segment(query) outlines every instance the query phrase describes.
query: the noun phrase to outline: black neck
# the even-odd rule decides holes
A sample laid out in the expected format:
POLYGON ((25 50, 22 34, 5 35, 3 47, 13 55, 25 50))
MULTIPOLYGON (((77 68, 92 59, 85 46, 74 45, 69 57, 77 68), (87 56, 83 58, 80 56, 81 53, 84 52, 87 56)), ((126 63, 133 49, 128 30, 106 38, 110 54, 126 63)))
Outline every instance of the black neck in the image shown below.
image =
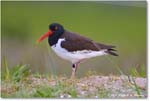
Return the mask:
POLYGON ((58 41, 59 37, 64 33, 64 29, 61 30, 60 30, 53 32, 53 34, 52 35, 48 37, 48 42, 50 46, 51 46, 55 45, 58 41))

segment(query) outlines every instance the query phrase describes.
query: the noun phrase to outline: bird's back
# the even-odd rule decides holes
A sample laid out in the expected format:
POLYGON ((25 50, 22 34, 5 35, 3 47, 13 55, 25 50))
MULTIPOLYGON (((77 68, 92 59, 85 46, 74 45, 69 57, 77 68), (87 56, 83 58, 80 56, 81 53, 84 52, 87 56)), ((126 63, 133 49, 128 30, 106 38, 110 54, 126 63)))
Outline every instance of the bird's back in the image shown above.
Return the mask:
POLYGON ((116 54, 111 54, 114 49, 112 49, 116 47, 115 46, 102 44, 97 42, 95 42, 92 40, 88 38, 82 36, 76 33, 71 32, 67 31, 65 31, 60 38, 64 38, 65 40, 65 41, 61 43, 61 46, 71 52, 76 51, 88 50, 93 51, 98 51, 107 50, 106 52, 112 55, 118 55, 116 54))

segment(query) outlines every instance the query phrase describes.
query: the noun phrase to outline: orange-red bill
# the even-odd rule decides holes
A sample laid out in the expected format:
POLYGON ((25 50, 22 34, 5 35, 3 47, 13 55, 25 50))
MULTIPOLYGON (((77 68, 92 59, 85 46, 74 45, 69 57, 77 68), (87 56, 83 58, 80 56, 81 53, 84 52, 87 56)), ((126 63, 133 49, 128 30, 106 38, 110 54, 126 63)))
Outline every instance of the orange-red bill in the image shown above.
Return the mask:
POLYGON ((50 30, 47 32, 38 39, 36 43, 39 43, 49 36, 52 35, 52 31, 50 30))

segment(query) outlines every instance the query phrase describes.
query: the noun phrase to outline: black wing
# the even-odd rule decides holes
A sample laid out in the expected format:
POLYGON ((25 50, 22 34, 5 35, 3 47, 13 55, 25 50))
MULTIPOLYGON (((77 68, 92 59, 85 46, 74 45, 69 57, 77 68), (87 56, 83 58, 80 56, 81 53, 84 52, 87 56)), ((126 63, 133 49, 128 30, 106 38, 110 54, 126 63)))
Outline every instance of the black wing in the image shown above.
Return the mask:
POLYGON ((113 49, 114 47, 115 49, 115 46, 100 44, 102 43, 97 43, 89 39, 79 35, 75 33, 69 32, 65 31, 67 32, 64 32, 62 36, 61 37, 61 38, 65 38, 65 42, 64 40, 61 44, 62 47, 71 52, 76 51, 87 50, 98 51, 106 49, 106 50, 105 52, 111 55, 117 56, 119 55, 114 52, 115 51, 117 50, 113 49))

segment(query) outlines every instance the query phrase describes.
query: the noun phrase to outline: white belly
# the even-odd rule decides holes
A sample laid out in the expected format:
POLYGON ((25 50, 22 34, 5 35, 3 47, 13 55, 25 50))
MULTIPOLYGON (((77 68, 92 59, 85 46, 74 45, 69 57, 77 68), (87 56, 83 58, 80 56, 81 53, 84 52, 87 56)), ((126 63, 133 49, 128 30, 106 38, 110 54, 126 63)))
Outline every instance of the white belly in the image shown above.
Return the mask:
POLYGON ((104 52, 107 50, 96 51, 86 50, 79 51, 69 52, 64 48, 61 47, 61 42, 66 40, 64 39, 59 39, 56 45, 54 45, 51 47, 54 52, 59 56, 62 58, 72 62, 72 63, 76 63, 81 60, 88 58, 90 58, 103 55, 108 54, 104 52))

